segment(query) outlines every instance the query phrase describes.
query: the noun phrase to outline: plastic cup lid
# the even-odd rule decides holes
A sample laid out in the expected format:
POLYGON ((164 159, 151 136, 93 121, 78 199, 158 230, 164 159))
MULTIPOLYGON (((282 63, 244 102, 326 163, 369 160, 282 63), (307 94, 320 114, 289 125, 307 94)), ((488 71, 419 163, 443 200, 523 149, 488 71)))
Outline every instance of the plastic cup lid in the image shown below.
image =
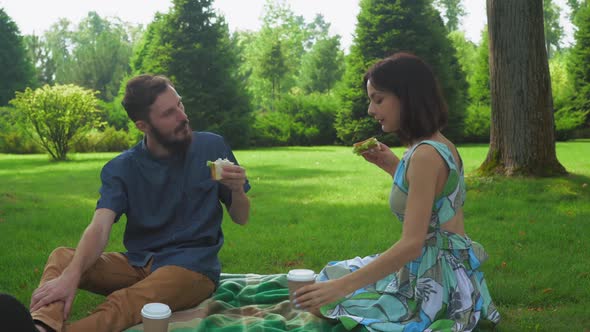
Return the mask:
POLYGON ((171 311, 168 305, 161 303, 149 303, 144 305, 141 312, 142 316, 146 318, 153 319, 163 319, 167 318, 171 316, 171 311))
POLYGON ((305 269, 294 269, 289 271, 287 275, 287 279, 291 281, 311 281, 315 279, 315 273, 313 270, 305 269))

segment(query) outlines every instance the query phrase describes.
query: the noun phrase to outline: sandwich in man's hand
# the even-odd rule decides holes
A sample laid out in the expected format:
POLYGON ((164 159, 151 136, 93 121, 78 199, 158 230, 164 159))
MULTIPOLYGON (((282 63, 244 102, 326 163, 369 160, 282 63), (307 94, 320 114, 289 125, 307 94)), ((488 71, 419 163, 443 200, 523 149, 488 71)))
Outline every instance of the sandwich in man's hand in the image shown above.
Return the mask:
POLYGON ((376 147, 378 147, 378 141, 375 137, 373 137, 353 144, 353 153, 360 155, 364 152, 376 147))
POLYGON ((234 165, 234 163, 229 160, 225 158, 225 159, 218 158, 217 160, 213 161, 207 161, 207 165, 210 169, 211 174, 211 178, 215 180, 219 180, 222 179, 222 167, 226 165, 234 165))

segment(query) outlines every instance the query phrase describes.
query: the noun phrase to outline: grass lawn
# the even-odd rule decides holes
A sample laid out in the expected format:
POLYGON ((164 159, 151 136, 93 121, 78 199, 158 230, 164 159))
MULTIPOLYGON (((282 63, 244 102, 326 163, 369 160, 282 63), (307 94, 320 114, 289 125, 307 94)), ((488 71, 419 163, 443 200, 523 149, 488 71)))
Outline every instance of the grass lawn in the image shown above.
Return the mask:
MULTIPOLYGON (((465 211, 467 233, 473 239, 483 244, 491 257, 483 267, 492 296, 502 315, 498 331, 590 331, 590 157, 590 140, 557 143, 558 158, 571 174, 564 178, 526 179, 482 178, 474 175, 474 171, 484 159, 488 148, 484 145, 459 146, 467 171, 468 193, 465 211)), ((387 201, 392 181, 388 175, 353 154, 349 147, 290 147, 236 151, 237 158, 246 168, 251 184, 252 213, 250 223, 244 228, 225 220, 224 227, 226 242, 221 252, 223 271, 231 273, 283 273, 292 268, 309 268, 319 271, 326 262, 382 252, 399 238, 401 225, 390 213, 387 201)), ((32 291, 36 288, 47 257, 57 246, 75 246, 92 216, 100 185, 99 172, 104 163, 116 154, 72 154, 72 162, 52 163, 43 155, 0 155, 0 291, 12 294, 28 305, 32 291)), ((85 315, 103 299, 81 290, 76 299, 71 317, 77 319, 85 315)), ((122 251, 123 218, 115 225, 107 251, 122 251)), ((397 147, 394 152, 400 156, 404 150, 397 147)), ((485 324, 479 331, 492 330, 485 324)))

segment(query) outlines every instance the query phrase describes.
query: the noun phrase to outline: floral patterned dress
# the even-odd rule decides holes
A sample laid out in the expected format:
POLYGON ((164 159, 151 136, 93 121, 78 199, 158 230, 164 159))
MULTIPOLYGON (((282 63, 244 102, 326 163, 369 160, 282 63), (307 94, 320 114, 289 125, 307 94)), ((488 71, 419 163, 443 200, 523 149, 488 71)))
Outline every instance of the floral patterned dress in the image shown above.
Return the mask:
MULTIPOLYGON (((465 189, 463 169, 459 170, 452 154, 445 144, 434 141, 422 141, 406 151, 396 170, 390 201, 392 212, 403 222, 408 189, 405 177, 407 166, 412 154, 419 145, 426 144, 433 146, 444 159, 449 169, 449 176, 442 193, 435 200, 426 240, 420 257, 408 263, 400 270, 373 284, 358 290, 339 301, 322 307, 321 311, 324 316, 340 320, 348 330, 362 324, 368 331, 472 331, 480 319, 487 319, 495 323, 499 322, 500 316, 491 299, 483 274, 478 268, 488 258, 482 246, 467 237, 442 230, 440 226, 452 218, 465 201, 465 189)), ((374 260, 379 255, 373 255, 367 257, 329 263, 318 275, 317 282, 339 278, 360 268, 374 260)))

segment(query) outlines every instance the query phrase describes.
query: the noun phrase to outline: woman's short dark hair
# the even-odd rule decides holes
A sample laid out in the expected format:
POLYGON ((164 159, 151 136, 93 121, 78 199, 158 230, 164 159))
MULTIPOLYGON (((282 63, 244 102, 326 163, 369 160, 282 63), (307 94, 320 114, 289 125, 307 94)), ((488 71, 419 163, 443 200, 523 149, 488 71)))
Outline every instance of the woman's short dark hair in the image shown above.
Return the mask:
POLYGON ((364 77, 364 86, 366 90, 368 80, 376 90, 393 93, 399 98, 401 107, 400 122, 400 128, 397 134, 402 143, 409 143, 417 139, 430 136, 447 125, 448 115, 447 106, 439 84, 430 66, 418 57, 410 53, 400 52, 377 62, 367 71, 364 77))
POLYGON ((149 107, 155 102, 156 98, 166 90, 168 86, 173 87, 173 86, 169 79, 165 76, 144 74, 135 77, 128 81, 124 98, 121 103, 125 109, 130 119, 134 122, 140 120, 149 121, 149 107))

